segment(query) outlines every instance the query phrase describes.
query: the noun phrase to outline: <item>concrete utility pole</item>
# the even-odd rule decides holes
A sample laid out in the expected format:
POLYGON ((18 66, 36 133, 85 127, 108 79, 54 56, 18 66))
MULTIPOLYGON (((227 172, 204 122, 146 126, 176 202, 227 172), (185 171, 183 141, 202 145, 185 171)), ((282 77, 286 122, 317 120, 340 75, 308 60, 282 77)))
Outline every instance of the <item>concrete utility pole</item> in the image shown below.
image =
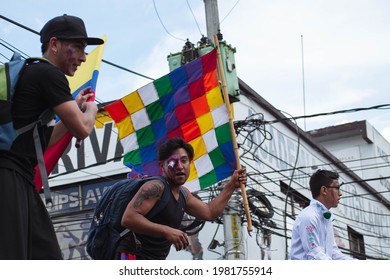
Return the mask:
POLYGON ((210 40, 210 42, 214 42, 214 35, 218 34, 218 32, 220 28, 219 23, 218 2, 217 0, 204 0, 205 6, 206 22, 207 32, 207 36, 210 40))
MULTIPOLYGON (((241 207, 239 200, 239 196, 235 193, 230 200, 223 214, 224 230, 224 247, 225 253, 223 258, 231 260, 238 259, 246 259, 244 239, 242 229, 242 223, 241 218, 239 214, 241 207)), ((211 42, 214 42, 214 35, 218 34, 220 30, 219 21, 218 9, 218 5, 217 0, 204 0, 205 6, 206 21, 207 31, 207 36, 211 42)))
POLYGON ((246 260, 246 249, 241 222, 242 222, 240 214, 242 207, 242 202, 240 199, 240 194, 235 193, 230 200, 223 214, 224 236, 225 239, 224 243, 225 255, 225 259, 230 260, 246 260))

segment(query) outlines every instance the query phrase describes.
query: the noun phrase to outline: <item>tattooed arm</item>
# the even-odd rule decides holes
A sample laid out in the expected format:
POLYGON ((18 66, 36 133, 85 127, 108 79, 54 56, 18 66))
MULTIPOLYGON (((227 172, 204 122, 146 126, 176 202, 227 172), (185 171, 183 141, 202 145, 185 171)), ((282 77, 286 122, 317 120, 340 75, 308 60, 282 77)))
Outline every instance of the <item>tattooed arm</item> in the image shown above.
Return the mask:
POLYGON ((138 191, 132 199, 128 204, 126 209, 122 217, 122 226, 137 231, 139 224, 147 223, 147 219, 143 217, 150 211, 161 197, 164 190, 164 186, 163 183, 157 180, 153 180, 145 183, 138 191))
POLYGON ((162 182, 158 180, 152 180, 144 184, 129 203, 122 217, 121 223, 123 227, 127 228, 135 232, 151 236, 163 236, 173 244, 177 250, 185 249, 188 245, 188 239, 185 233, 177 229, 172 228, 165 225, 154 223, 145 218, 145 215, 149 212, 162 196, 164 190, 164 186, 162 182))

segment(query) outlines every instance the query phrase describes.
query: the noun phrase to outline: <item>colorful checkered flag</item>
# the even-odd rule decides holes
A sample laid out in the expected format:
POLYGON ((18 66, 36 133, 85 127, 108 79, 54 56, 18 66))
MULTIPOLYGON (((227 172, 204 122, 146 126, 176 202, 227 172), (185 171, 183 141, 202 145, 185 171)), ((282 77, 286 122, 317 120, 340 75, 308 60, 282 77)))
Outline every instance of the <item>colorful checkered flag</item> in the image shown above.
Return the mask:
POLYGON ((228 113, 219 87, 217 71, 217 50, 213 50, 197 59, 179 68, 107 106, 105 108, 115 122, 118 129, 119 138, 124 150, 124 164, 139 173, 146 175, 160 175, 160 170, 157 158, 158 147, 168 139, 178 135, 193 146, 195 153, 194 159, 191 165, 190 175, 185 185, 191 192, 208 187, 230 176, 236 168, 236 159, 234 151, 228 113))

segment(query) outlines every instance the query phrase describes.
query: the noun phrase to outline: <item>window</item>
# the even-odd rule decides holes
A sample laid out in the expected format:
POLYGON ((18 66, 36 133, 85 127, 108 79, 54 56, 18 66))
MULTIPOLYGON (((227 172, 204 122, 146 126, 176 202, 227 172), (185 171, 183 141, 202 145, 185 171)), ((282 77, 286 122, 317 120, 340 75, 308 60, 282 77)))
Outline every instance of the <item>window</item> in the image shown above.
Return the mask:
POLYGON ((365 252, 365 248, 363 235, 354 230, 350 227, 348 227, 348 229, 349 243, 352 256, 353 257, 357 259, 366 259, 365 252))
POLYGON ((302 208, 302 209, 306 207, 310 204, 310 200, 299 192, 294 189, 290 186, 290 187, 285 183, 282 181, 280 181, 280 185, 281 191, 283 194, 287 195, 290 200, 291 210, 290 208, 290 213, 292 213, 292 217, 294 218, 297 214, 295 211, 296 208, 302 208))

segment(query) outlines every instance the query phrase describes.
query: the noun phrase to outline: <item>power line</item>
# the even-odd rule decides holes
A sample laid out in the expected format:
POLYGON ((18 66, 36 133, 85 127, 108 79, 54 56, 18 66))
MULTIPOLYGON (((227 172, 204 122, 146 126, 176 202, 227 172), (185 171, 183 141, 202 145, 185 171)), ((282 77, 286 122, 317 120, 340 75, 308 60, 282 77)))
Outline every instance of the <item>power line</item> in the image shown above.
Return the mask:
MULTIPOLYGON (((122 155, 121 157, 117 157, 106 161, 106 162, 101 162, 94 164, 93 165, 84 167, 83 169, 86 169, 90 167, 98 165, 103 164, 110 161, 115 160, 122 158, 122 155)), ((284 175, 284 174, 287 169, 285 169, 283 170, 271 171, 267 172, 271 174, 276 172, 282 175, 286 179, 292 178, 284 175)), ((271 154, 267 151, 262 148, 260 144, 260 149, 262 149, 267 153, 276 158, 277 160, 282 161, 287 165, 289 165, 288 163, 284 161, 280 158, 275 155, 276 154, 271 154)), ((82 169, 77 169, 66 173, 62 173, 55 176, 54 177, 65 175, 75 172, 79 171, 82 169)), ((311 174, 305 173, 304 174, 305 178, 308 178, 310 175, 311 174)), ((373 178, 369 180, 382 179, 383 179, 383 177, 379 178, 373 178)), ((306 167, 300 167, 299 169, 302 173, 302 169, 306 167)), ((249 151, 252 149, 248 149, 249 152, 251 152, 252 155, 254 151, 249 151)), ((362 180, 360 181, 355 181, 358 182, 363 182, 366 180, 362 180)), ((257 160, 257 161, 261 161, 258 157, 257 160)), ((372 195, 372 193, 368 194, 366 195, 372 195)), ((256 158, 253 159, 256 160, 256 158)), ((88 173, 91 174, 93 173, 88 173)))
POLYGON ((237 5, 240 1, 241 0, 237 0, 237 1, 229 11, 222 19, 221 21, 220 19, 220 25, 221 25, 223 21, 227 18, 236 7, 237 5))
MULTIPOLYGON (((102 62, 117 68, 122 70, 133 74, 150 80, 154 80, 154 79, 145 75, 141 74, 137 72, 126 68, 114 63, 108 61, 104 59, 101 59, 102 62)), ((24 29, 37 35, 40 35, 40 33, 28 27, 10 19, 2 15, 0 15, 0 19, 1 18, 7 21, 24 29)), ((16 49, 17 51, 17 48, 13 48, 16 49)))
MULTIPOLYGON (((347 110, 339 111, 328 113, 317 114, 315 115, 305 116, 293 117, 285 119, 283 120, 294 120, 305 117, 317 117, 317 116, 333 114, 338 113, 345 113, 353 111, 373 109, 375 107, 371 107, 369 108, 360 108, 347 110)), ((289 177, 284 176, 291 181, 290 182, 290 184, 293 180, 293 176, 289 177)), ((295 171, 296 169, 296 164, 295 164, 292 170, 295 171)), ((376 106, 375 106, 376 108, 374 109, 381 109, 380 107, 376 106)), ((387 105, 379 105, 382 106, 389 106, 387 105)), ((134 72, 130 70, 130 72, 134 73, 134 72)), ((276 158, 280 160, 282 160, 277 157, 276 158)), ((282 215, 280 212, 279 215, 282 215)), ((125 70, 127 69, 123 69, 121 70, 125 70)), ((271 123, 273 122, 269 122, 267 123, 271 123)), ((98 164, 103 164, 101 163, 100 163, 98 164)), ((387 107, 386 109, 388 109, 387 107)), ((363 179, 362 181, 364 181, 363 179)), ((280 171, 279 172, 280 174, 280 171)))
MULTIPOLYGON (((18 49, 12 45, 2 39, 0 39, 0 45, 1 45, 7 49, 11 51, 17 50, 21 55, 24 59, 25 58, 29 56, 27 55, 19 49, 18 49)), ((2 56, 8 60, 10 60, 10 58, 7 58, 5 55, 1 54, 2 56)))
POLYGON ((186 42, 184 41, 187 41, 183 39, 175 36, 169 32, 167 28, 165 26, 160 16, 156 5, 155 0, 153 0, 153 3, 155 11, 160 23, 168 35, 169 35, 174 38, 178 40, 186 42))
MULTIPOLYGON (((287 118, 284 120, 291 119, 298 119, 304 117, 311 117, 325 115, 331 114, 344 112, 348 112, 360 110, 363 110, 363 108, 359 108, 355 109, 351 109, 347 110, 339 111, 328 113, 323 113, 307 116, 301 116, 289 118, 287 118)), ((103 61, 111 65, 121 69, 125 71, 132 72, 130 73, 136 74, 148 79, 153 79, 125 68, 107 61, 103 61)), ((2 18, 11 22, 12 23, 21 27, 36 34, 39 34, 39 32, 37 32, 27 27, 9 19, 3 16, 0 16, 2 18)), ((369 109, 375 108, 379 108, 388 105, 379 105, 377 106, 376 106, 368 108, 364 108, 364 110, 369 109)), ((270 122, 269 122, 267 123, 272 123, 270 122)), ((237 4, 239 1, 236 3, 237 4)))
POLYGON ((40 35, 40 33, 26 26, 21 24, 6 17, 2 15, 0 15, 0 18, 5 20, 9 22, 26 30, 35 34, 40 35))
MULTIPOLYGON (((247 153, 251 155, 253 158, 253 160, 264 163, 261 159, 257 157, 258 152, 257 154, 256 150, 259 149, 265 152, 270 156, 275 158, 278 162, 281 162, 287 166, 292 166, 287 162, 285 161, 276 154, 278 153, 271 153, 263 148, 261 144, 267 139, 268 140, 272 139, 272 135, 268 136, 269 137, 266 136, 267 132, 262 130, 257 130, 262 133, 264 138, 259 145, 257 142, 256 145, 252 142, 253 143, 249 144, 249 148, 245 148, 243 144, 247 144, 252 140, 253 136, 250 135, 251 131, 247 131, 243 129, 243 124, 241 124, 240 129, 241 129, 239 133, 243 131, 247 132, 248 134, 246 137, 241 134, 241 136, 245 138, 243 142, 244 143, 239 145, 242 150, 244 150, 243 154, 241 155, 243 156, 247 153)), ((300 166, 299 169, 304 175, 304 179, 310 176, 310 174, 306 173, 303 173, 303 169, 307 169, 311 166, 300 166)), ((286 137, 292 139, 291 137, 283 133, 276 128, 272 128, 274 129, 286 137)), ((364 178, 363 180, 358 180, 360 181, 355 180, 355 182, 365 182, 364 178)), ((294 168, 288 169, 293 171, 296 167, 295 165, 294 168)), ((342 161, 338 161, 340 162, 335 162, 335 164, 340 163, 342 163, 342 161)), ((297 143, 298 148, 300 145, 298 140, 297 143)), ((349 170, 353 171, 353 168, 349 168, 349 170)), ((280 174, 280 170, 276 171, 280 174)), ((329 166, 329 163, 326 163, 327 166, 329 166)), ((383 180, 383 177, 379 178, 383 180)), ((249 127, 249 122, 247 124, 249 127)), ((318 168, 318 165, 315 166, 318 168)), ((272 170, 271 172, 268 173, 272 173, 272 170)))
POLYGON ((282 118, 278 120, 269 121, 265 121, 266 124, 272 124, 285 121, 296 120, 304 118, 310 118, 324 116, 333 115, 343 113, 350 113, 354 112, 370 110, 377 109, 390 109, 390 104, 380 104, 382 105, 377 105, 369 107, 359 108, 348 109, 335 111, 324 113, 320 113, 309 115, 298 116, 289 118, 282 118))
POLYGON ((201 36, 203 36, 203 35, 200 28, 195 16, 191 7, 188 0, 186 0, 188 6, 195 22, 198 30, 201 36))
MULTIPOLYGON (((252 155, 254 162, 255 161, 259 161, 259 159, 256 160, 256 156, 253 156, 254 155, 256 154, 250 147, 249 149, 249 153, 247 149, 247 153, 252 155)), ((275 169, 270 166, 267 166, 273 170, 274 171, 268 172, 271 173, 280 173, 280 170, 275 169)), ((370 228, 372 228, 372 226, 376 226, 376 224, 364 223, 362 223, 370 228)), ((278 160, 282 160, 275 154, 272 154, 267 151, 266 151, 268 154, 278 159, 278 160)), ((243 138, 249 142, 251 138, 247 137, 243 138)), ((260 145, 256 147, 264 150, 260 145)), ((285 221, 285 231, 287 230, 287 226, 285 221)), ((389 226, 379 226, 385 228, 389 228, 389 226)), ((288 215, 286 210, 284 211, 285 215, 284 216, 288 215)), ((242 144, 241 146, 240 144, 240 148, 244 148, 245 151, 245 149, 242 144)), ((249 144, 249 147, 253 146, 254 143, 251 144, 253 145, 249 144)), ((264 173, 260 173, 258 174, 264 176, 264 173)), ((355 220, 355 222, 361 223, 359 219, 359 221, 355 220)), ((357 210, 363 211, 362 209, 358 209, 354 207, 357 210)), ((263 162, 265 161, 261 161, 263 164, 268 165, 263 162)), ((287 203, 287 199, 285 199, 285 203, 287 203)), ((381 237, 385 238, 389 237, 383 236, 381 237)), ((268 176, 267 180, 271 179, 268 176)), ((297 166, 295 165, 292 169, 293 169, 297 166)), ((368 229, 366 228, 363 230, 365 231, 368 229)), ((299 186, 299 182, 294 182, 297 183, 299 186)), ((280 174, 283 176, 284 178, 284 174, 280 174)), ((349 205, 345 205, 346 208, 349 205)), ((279 211, 275 211, 276 214, 279 211)), ((367 213, 367 210, 363 212, 367 213)), ((285 235, 287 235, 287 232, 285 232, 285 235)), ((305 176, 309 177, 308 174, 305 176)), ((248 164, 249 165, 253 166, 254 165, 248 164)), ((383 214, 385 215, 383 216, 389 216, 387 215, 383 214)), ((287 162, 285 163, 289 165, 287 162)), ((373 212, 373 214, 377 214, 375 213, 373 212)), ((351 219, 348 220, 351 221, 351 219)))

